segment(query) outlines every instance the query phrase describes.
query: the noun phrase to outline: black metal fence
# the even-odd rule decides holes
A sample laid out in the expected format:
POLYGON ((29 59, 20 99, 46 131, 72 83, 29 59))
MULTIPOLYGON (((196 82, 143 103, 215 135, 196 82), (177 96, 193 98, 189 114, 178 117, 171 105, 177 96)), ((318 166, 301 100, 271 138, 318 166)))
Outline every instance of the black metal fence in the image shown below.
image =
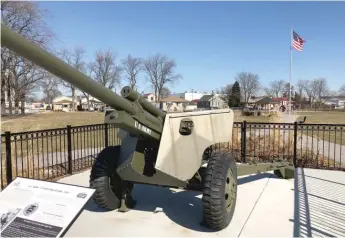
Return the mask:
MULTIPOLYGON (((90 168, 97 154, 106 146, 120 144, 115 126, 103 124, 61 128, 55 129, 15 133, 7 132, 1 135, 1 189, 17 176, 47 180, 53 180, 72 173, 90 168)), ((233 138, 231 142, 217 144, 212 147, 214 151, 228 151, 232 153, 237 162, 264 162, 282 160, 287 160, 299 167, 307 167, 311 168, 345 170, 345 125, 321 124, 273 123, 256 123, 243 121, 245 122, 234 122, 232 134, 233 138)))

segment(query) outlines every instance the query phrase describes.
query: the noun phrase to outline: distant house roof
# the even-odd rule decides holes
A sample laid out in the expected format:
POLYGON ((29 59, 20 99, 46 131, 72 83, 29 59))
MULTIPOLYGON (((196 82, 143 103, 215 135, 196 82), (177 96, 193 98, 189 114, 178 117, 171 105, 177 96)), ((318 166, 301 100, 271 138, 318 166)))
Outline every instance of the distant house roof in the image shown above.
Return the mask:
POLYGON ((143 95, 143 97, 147 97, 153 94, 154 93, 147 93, 143 95))
POLYGON ((67 103, 71 103, 71 101, 66 99, 62 99, 53 103, 56 104, 60 104, 67 103))
POLYGON ((193 99, 195 100, 191 100, 189 104, 191 105, 195 105, 201 100, 199 99, 193 99))
POLYGON ((263 98, 255 102, 257 104, 279 104, 280 102, 281 101, 273 100, 273 98, 268 97, 264 97, 266 98, 263 98))
POLYGON ((202 96, 199 100, 200 101, 209 101, 212 97, 212 95, 206 95, 202 96))
POLYGON ((184 99, 179 97, 173 96, 168 96, 170 97, 163 98, 159 101, 164 102, 186 102, 188 101, 184 99))
POLYGON ((249 98, 248 103, 255 103, 260 100, 266 97, 262 96, 258 96, 260 97, 253 97, 249 98))
POLYGON ((287 97, 279 97, 277 98, 272 98, 273 101, 281 101, 279 102, 284 101, 289 101, 289 98, 287 97))
POLYGON ((55 98, 53 101, 53 103, 70 103, 72 102, 72 98, 64 96, 62 96, 55 98))
POLYGON ((320 97, 324 100, 328 100, 332 99, 345 100, 345 96, 323 96, 325 97, 320 97))

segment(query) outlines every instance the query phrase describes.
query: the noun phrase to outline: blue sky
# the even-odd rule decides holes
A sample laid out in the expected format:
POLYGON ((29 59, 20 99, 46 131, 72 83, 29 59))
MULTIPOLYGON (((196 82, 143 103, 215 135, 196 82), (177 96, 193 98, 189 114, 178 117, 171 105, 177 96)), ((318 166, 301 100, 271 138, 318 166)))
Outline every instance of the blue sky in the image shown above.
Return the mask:
MULTIPOLYGON (((336 91, 345 80, 345 2, 71 2, 40 2, 41 6, 49 11, 47 21, 60 41, 55 47, 67 47, 82 46, 87 52, 87 60, 92 60, 96 50, 110 48, 116 52, 119 58, 123 58, 128 54, 144 58, 155 53, 161 53, 175 60, 177 64, 176 71, 184 77, 176 86, 170 87, 173 92, 182 92, 186 90, 210 91, 234 82, 235 75, 242 71, 258 73, 263 87, 273 80, 289 80, 289 61, 290 27, 293 26, 297 33, 307 41, 302 52, 293 51, 293 59, 292 84, 299 79, 327 78, 330 88, 336 91)), ((139 85, 141 90, 150 91, 149 87, 145 82, 142 73, 139 85)))

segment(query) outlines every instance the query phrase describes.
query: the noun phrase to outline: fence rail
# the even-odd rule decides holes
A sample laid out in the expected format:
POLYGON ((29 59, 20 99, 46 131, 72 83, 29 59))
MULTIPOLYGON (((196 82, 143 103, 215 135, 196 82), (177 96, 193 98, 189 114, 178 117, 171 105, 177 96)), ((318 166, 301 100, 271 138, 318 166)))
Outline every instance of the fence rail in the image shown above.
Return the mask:
MULTIPOLYGON (((6 132, 1 135, 1 190, 17 176, 47 180, 52 180, 79 171, 90 168, 96 156, 106 146, 121 144, 114 125, 102 124, 91 125, 51 129, 49 130, 31 131, 16 133, 6 132)), ((286 160, 293 162, 295 166, 312 168, 345 170, 345 124, 308 124, 286 123, 260 123, 243 121, 245 122, 233 122, 232 141, 227 143, 220 143, 211 147, 212 151, 230 151, 237 162, 250 163, 286 160)))

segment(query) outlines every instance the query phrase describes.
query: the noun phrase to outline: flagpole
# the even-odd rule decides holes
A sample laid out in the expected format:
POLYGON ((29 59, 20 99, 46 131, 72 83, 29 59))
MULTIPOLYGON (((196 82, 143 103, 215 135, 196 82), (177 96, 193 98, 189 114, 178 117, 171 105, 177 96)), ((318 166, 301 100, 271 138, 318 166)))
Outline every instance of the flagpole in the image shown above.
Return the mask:
POLYGON ((292 46, 293 32, 293 28, 291 25, 290 40, 290 65, 289 82, 289 114, 290 116, 291 106, 291 85, 292 69, 292 46))

